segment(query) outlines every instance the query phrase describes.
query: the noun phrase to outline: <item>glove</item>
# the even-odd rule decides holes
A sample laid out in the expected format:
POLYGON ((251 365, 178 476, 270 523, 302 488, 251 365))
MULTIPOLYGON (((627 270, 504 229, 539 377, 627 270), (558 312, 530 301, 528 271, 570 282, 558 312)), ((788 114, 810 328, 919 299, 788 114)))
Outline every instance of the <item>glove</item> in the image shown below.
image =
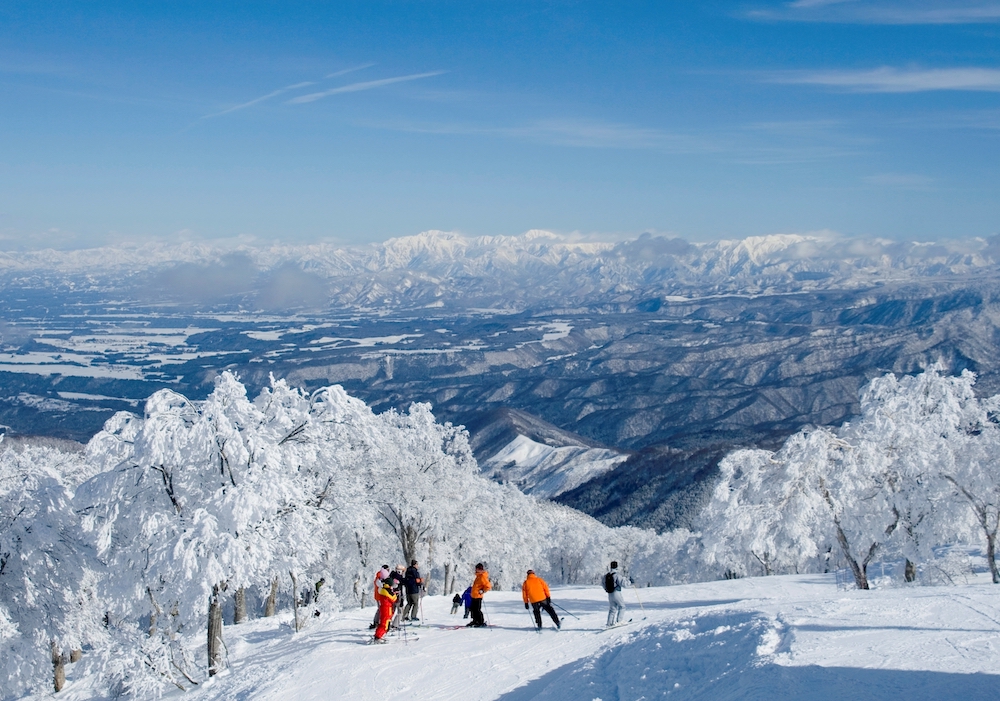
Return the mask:
POLYGON ((525 602, 524 605, 524 607, 526 610, 529 609, 529 603, 525 602))

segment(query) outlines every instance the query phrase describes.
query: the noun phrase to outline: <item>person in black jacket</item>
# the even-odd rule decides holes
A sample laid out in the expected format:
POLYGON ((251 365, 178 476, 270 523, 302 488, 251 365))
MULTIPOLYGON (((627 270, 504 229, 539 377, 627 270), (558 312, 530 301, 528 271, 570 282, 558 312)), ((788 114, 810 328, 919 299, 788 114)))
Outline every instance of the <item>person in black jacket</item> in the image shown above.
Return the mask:
POLYGON ((400 564, 395 567, 390 573, 387 579, 393 592, 397 595, 393 611, 393 625, 399 627, 402 623, 402 595, 405 589, 405 570, 404 566, 400 564))
POLYGON ((423 580, 418 569, 418 562, 414 558, 411 562, 405 573, 404 582, 406 593, 406 605, 402 613, 403 620, 419 621, 418 614, 420 598, 423 588, 423 580))

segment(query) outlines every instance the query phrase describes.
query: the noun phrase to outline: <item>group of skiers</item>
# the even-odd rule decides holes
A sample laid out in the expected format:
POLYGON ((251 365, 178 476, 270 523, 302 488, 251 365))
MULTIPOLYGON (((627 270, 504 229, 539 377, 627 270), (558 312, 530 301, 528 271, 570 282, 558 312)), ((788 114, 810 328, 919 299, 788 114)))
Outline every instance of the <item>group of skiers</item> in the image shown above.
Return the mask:
MULTIPOLYGON (((377 609, 372 627, 376 629, 372 642, 386 642, 384 637, 391 624, 404 625, 408 621, 420 621, 417 615, 424 586, 416 560, 412 560, 409 569, 399 565, 393 571, 385 564, 376 574, 374 584, 377 609), (406 598, 405 607, 400 604, 404 591, 406 598)), ((460 595, 456 594, 453 599, 451 613, 456 614, 459 606, 464 604, 465 610, 464 618, 472 618, 466 627, 487 627, 483 607, 483 596, 493 588, 487 571, 482 563, 476 563, 474 582, 460 595)), ((529 569, 521 588, 525 610, 531 609, 536 629, 540 631, 542 627, 541 611, 545 611, 559 630, 561 622, 552 604, 550 589, 544 580, 529 569)), ((630 583, 619 570, 617 561, 612 561, 604 579, 604 589, 608 593, 609 605, 607 624, 609 628, 623 623, 622 618, 626 607, 622 592, 630 583)))
POLYGON ((374 582, 374 596, 377 606, 375 617, 371 627, 375 629, 373 642, 385 642, 384 637, 394 620, 397 626, 402 625, 407 621, 419 621, 418 613, 424 582, 418 568, 418 561, 414 559, 407 568, 399 564, 393 571, 385 564, 376 574, 374 582), (402 605, 402 597, 405 592, 406 604, 402 605))

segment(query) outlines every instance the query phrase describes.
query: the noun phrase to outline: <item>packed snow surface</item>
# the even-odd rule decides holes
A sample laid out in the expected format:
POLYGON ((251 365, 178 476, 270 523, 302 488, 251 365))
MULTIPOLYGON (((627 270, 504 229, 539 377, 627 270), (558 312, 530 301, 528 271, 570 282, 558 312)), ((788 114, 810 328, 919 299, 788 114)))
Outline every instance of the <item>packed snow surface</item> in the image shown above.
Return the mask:
MULTIPOLYGON (((563 615, 563 630, 557 632, 546 617, 543 633, 537 634, 517 592, 490 592, 485 599, 490 629, 464 629, 461 614, 449 615, 450 597, 432 596, 423 600, 424 623, 390 637, 389 645, 368 645, 371 607, 313 619, 300 634, 292 634, 290 613, 225 628, 230 669, 186 693, 174 692, 165 697, 204 701, 219 699, 380 701, 391 698, 475 701, 479 699, 577 701, 657 699, 904 699, 941 701, 996 698, 1000 675, 1000 615, 996 587, 982 576, 953 587, 903 586, 870 591, 837 590, 834 575, 798 575, 646 588, 626 592, 630 625, 605 631, 606 594, 597 586, 554 588, 553 602, 578 616, 563 615)), ((77 700, 93 698, 86 680, 74 680, 59 697, 77 700)))

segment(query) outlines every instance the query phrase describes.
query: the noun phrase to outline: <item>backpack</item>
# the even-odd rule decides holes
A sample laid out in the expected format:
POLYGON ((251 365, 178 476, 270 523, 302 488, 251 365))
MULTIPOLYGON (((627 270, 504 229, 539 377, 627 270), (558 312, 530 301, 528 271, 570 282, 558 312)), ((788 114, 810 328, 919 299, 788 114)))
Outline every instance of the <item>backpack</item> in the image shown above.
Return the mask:
POLYGON ((604 583, 604 588, 607 593, 613 593, 616 589, 614 573, 609 572, 605 574, 604 583))

